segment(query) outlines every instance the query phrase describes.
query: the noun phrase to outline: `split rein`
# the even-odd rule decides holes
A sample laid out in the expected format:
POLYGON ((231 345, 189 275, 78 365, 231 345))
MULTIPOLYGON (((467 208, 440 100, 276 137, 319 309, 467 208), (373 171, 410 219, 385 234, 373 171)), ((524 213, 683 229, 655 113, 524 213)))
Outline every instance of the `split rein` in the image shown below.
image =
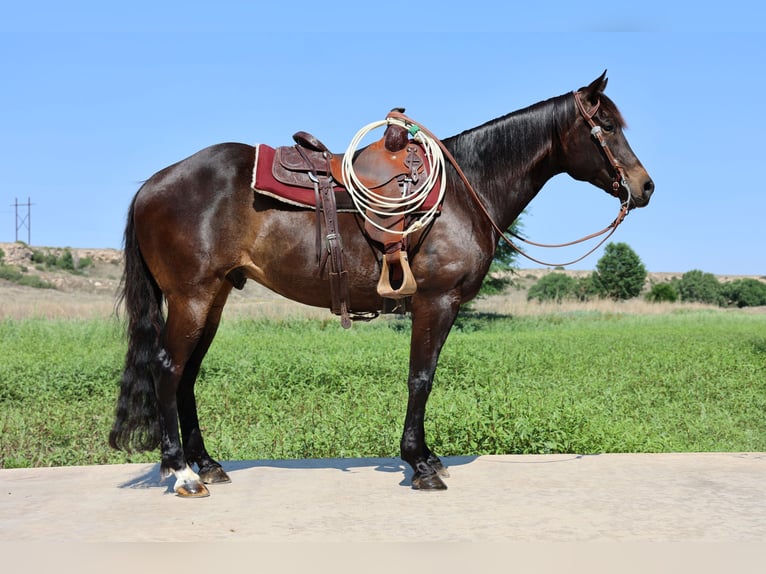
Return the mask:
MULTIPOLYGON (((431 140, 429 144, 433 150, 432 141, 436 143, 443 154, 453 166, 461 180, 497 234, 513 249, 521 255, 533 262, 546 266, 555 267, 572 265, 588 257, 606 242, 613 234, 628 214, 631 199, 629 189, 621 167, 612 153, 603 137, 602 128, 595 123, 593 117, 600 106, 600 100, 590 113, 586 111, 578 92, 572 92, 578 109, 591 128, 591 135, 597 140, 616 174, 612 186, 611 194, 617 197, 620 187, 628 189, 627 199, 621 203, 620 209, 615 220, 602 230, 570 242, 558 244, 550 244, 536 243, 511 232, 507 234, 496 224, 483 202, 469 181, 451 153, 438 138, 427 129, 417 124, 403 113, 396 111, 390 112, 383 123, 396 121, 403 122, 412 135, 426 136, 423 141, 431 140), (537 259, 531 256, 513 242, 509 234, 518 240, 533 246, 545 248, 557 248, 575 245, 605 235, 592 249, 580 257, 565 263, 548 263, 537 259)), ((416 229, 410 229, 404 233, 408 233, 416 229)), ((443 171, 443 163, 439 166, 443 171)), ((441 195, 445 192, 442 188, 441 195)), ((424 226, 420 224, 417 228, 424 226)))

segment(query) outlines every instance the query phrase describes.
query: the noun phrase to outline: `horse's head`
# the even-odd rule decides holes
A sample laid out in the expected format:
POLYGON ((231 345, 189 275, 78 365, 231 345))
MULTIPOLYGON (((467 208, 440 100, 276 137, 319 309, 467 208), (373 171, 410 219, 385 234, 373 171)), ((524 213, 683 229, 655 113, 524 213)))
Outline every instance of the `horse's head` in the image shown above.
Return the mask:
POLYGON ((607 84, 606 71, 589 85, 574 92, 576 115, 572 128, 562 135, 562 146, 565 152, 568 173, 575 179, 589 182, 618 197, 629 209, 646 206, 654 190, 654 183, 645 169, 632 150, 624 135, 625 122, 615 104, 603 93, 607 84))

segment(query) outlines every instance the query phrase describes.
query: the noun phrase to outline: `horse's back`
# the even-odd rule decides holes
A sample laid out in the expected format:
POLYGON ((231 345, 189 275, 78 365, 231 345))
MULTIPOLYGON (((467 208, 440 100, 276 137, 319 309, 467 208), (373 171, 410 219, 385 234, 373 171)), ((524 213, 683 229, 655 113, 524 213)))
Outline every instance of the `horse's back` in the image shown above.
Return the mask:
POLYGON ((220 143, 205 148, 157 172, 148 179, 138 192, 137 199, 142 201, 151 200, 151 196, 161 193, 164 197, 176 193, 183 193, 185 198, 192 199, 188 194, 193 191, 199 194, 209 193, 214 189, 220 189, 222 184, 233 178, 241 181, 243 175, 248 176, 252 169, 254 158, 254 147, 240 143, 220 143))

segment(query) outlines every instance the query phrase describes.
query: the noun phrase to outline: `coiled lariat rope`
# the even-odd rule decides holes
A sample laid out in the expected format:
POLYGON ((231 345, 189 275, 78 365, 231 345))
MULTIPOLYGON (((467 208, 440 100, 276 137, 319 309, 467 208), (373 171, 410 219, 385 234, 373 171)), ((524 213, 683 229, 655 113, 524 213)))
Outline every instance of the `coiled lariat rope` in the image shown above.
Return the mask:
POLYGON ((343 157, 341 174, 344 185, 358 210, 368 223, 385 232, 400 235, 404 237, 430 224, 438 212, 446 190, 445 160, 439 141, 410 120, 389 117, 384 120, 373 122, 362 128, 351 141, 343 157), (416 142, 421 144, 425 153, 427 165, 425 180, 414 193, 408 194, 411 185, 403 185, 403 196, 393 198, 382 195, 366 187, 356 175, 352 162, 356 151, 363 138, 374 129, 390 125, 395 125, 406 129, 416 142), (386 217, 402 217, 417 211, 438 183, 438 198, 432 207, 410 221, 401 232, 386 228, 368 216, 367 212, 386 217))

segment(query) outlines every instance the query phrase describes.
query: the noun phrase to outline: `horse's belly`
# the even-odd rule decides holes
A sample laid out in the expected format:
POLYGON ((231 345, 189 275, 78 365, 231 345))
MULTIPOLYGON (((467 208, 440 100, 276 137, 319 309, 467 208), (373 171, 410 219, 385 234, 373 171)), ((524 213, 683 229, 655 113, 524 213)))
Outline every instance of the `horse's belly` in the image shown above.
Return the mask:
MULTIPOLYGON (((269 241, 270 247, 263 250, 263 244, 256 249, 246 267, 246 273, 248 277, 284 297, 303 304, 319 307, 330 308, 332 304, 332 296, 330 282, 330 263, 329 258, 320 265, 316 252, 316 242, 294 238, 288 241, 269 241)), ((378 264, 366 241, 363 250, 351 240, 347 240, 344 244, 343 268, 348 289, 351 311, 374 311, 381 308, 382 300, 377 294, 376 287, 380 272, 378 264)))
MULTIPOLYGON (((283 272, 266 273, 253 279, 262 285, 284 297, 306 305, 325 308, 332 308, 332 296, 329 279, 326 270, 320 278, 317 270, 316 276, 304 275, 299 275, 283 272)), ((349 306, 352 311, 375 311, 381 308, 382 301, 376 291, 376 282, 366 282, 360 285, 359 276, 348 270, 346 275, 348 283, 349 297, 349 306)))

